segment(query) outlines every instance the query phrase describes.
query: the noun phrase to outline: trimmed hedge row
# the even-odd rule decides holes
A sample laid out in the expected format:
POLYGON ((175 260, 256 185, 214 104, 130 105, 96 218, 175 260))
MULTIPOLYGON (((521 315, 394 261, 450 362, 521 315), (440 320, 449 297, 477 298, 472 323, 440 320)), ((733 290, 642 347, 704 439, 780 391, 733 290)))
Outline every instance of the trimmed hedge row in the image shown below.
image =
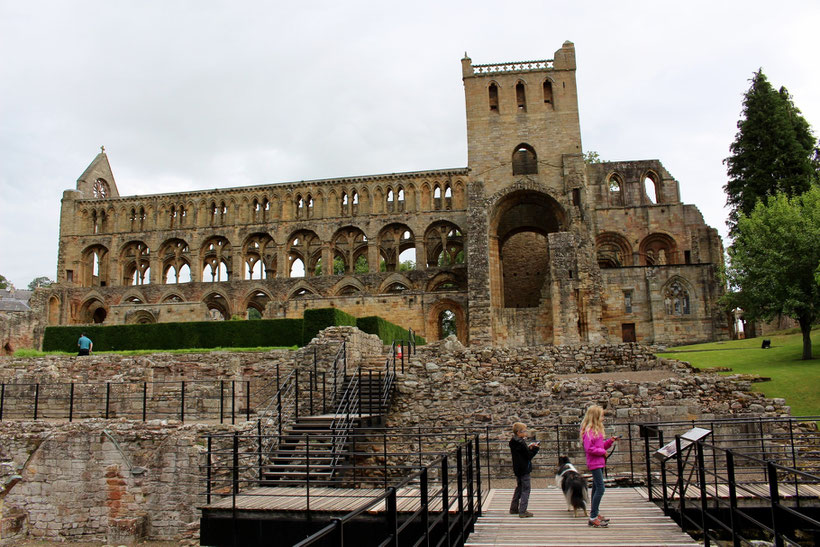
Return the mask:
MULTIPOLYGON (((395 340, 409 340, 409 331, 400 326, 390 322, 378 316, 369 316, 356 319, 356 326, 361 330, 370 334, 376 334, 386 344, 390 344, 395 340)), ((416 334, 416 343, 423 346, 427 341, 422 337, 416 334)))
POLYGON ((100 326, 77 326, 47 327, 44 334, 43 351, 76 351, 78 339, 83 331, 92 340, 96 351, 111 351, 149 349, 154 350, 191 348, 292 346, 301 345, 303 325, 303 319, 276 319, 248 321, 209 321, 100 326))
MULTIPOLYGON (((209 321, 100 326, 54 326, 46 327, 43 340, 43 351, 76 352, 78 338, 84 332, 92 340, 96 351, 146 350, 164 350, 189 348, 297 346, 305 346, 322 330, 331 326, 356 326, 364 332, 378 335, 385 344, 390 344, 394 340, 409 340, 408 330, 376 316, 357 318, 336 308, 305 310, 303 319, 282 319, 243 321, 209 321)), ((417 344, 425 344, 424 338, 416 335, 417 344)))
POLYGON ((303 327, 301 339, 301 345, 306 345, 322 330, 331 326, 357 326, 357 319, 353 316, 336 308, 305 309, 303 316, 303 327))

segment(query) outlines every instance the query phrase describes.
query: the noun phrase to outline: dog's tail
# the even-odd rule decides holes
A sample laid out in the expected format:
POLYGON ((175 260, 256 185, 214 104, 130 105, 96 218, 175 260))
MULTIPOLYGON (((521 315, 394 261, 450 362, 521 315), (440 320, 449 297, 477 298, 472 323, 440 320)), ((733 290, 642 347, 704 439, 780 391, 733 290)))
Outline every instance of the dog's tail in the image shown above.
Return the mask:
POLYGON ((573 507, 586 510, 586 502, 585 489, 577 489, 573 488, 570 501, 573 507))

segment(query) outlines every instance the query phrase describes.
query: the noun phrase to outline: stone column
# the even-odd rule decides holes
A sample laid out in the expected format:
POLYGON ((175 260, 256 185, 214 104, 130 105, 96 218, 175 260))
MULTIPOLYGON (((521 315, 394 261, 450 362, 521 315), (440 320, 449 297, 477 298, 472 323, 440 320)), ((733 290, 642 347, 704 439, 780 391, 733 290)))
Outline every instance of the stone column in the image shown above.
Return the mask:
POLYGON ((475 181, 470 183, 468 208, 467 212, 468 220, 467 240, 468 260, 470 264, 468 282, 468 300, 469 343, 475 345, 490 345, 493 340, 490 292, 489 261, 489 239, 488 235, 489 223, 488 213, 489 208, 484 195, 484 185, 482 181, 475 181))
POLYGON ((426 245, 423 236, 421 237, 416 237, 415 241, 416 259, 416 270, 426 270, 428 266, 427 263, 426 249, 426 245))
POLYGON ((380 257, 378 244, 376 240, 368 240, 368 257, 369 273, 377 273, 380 271, 379 266, 380 257))
POLYGON ((322 245, 321 253, 322 267, 322 275, 324 276, 333 275, 333 256, 332 247, 327 243, 322 245))
POLYGON ((550 276, 552 281, 551 296, 554 335, 553 340, 554 345, 579 345, 581 341, 578 325, 579 315, 576 293, 578 286, 578 274, 575 239, 570 232, 556 232, 548 234, 548 239, 550 254, 550 276))

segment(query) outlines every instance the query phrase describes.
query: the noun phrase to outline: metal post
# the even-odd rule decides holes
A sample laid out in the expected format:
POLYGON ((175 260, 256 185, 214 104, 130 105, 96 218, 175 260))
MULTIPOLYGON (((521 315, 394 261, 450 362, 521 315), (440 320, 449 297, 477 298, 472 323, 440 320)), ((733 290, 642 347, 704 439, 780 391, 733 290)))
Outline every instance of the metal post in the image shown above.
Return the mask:
POLYGON ((359 419, 362 420, 362 395, 361 397, 362 391, 362 371, 360 367, 357 370, 359 390, 358 405, 358 409, 359 419))
POLYGON ((387 529, 389 536, 389 541, 388 545, 395 547, 399 547, 398 536, 398 528, 396 490, 394 487, 388 489, 386 509, 386 519, 387 529))
POLYGON ((388 471, 387 452, 387 440, 386 431, 383 431, 383 463, 384 487, 386 490, 388 481, 387 475, 388 471))
POLYGON ((489 492, 491 489, 491 479, 490 456, 490 435, 489 426, 486 426, 486 452, 487 474, 487 479, 488 484, 487 486, 489 492))
POLYGON ((466 470, 467 492, 467 507, 469 515, 468 525, 468 533, 472 533, 474 527, 473 524, 475 519, 474 504, 473 473, 473 449, 472 440, 468 440, 466 444, 466 470))
POLYGON ((728 480, 730 512, 729 513, 733 547, 740 547, 742 543, 738 534, 737 511, 738 506, 737 499, 735 479, 734 456, 731 450, 726 450, 727 479, 728 480))
POLYGON ((212 457, 211 459, 212 451, 212 436, 209 434, 207 437, 207 449, 206 472, 206 503, 209 504, 211 503, 211 475, 212 457))
POLYGON ((401 355, 401 371, 403 375, 405 372, 405 360, 404 345, 404 341, 400 341, 401 355))
POLYGON ((420 493, 421 517, 424 533, 424 541, 422 545, 429 547, 430 543, 429 509, 428 478, 428 470, 426 466, 421 469, 420 480, 420 493))
POLYGON ((5 383, 1 383, 3 384, 0 384, 0 421, 2 421, 3 415, 3 411, 5 395, 5 383))
POLYGON ((185 380, 181 381, 180 402, 180 420, 183 424, 184 422, 185 396, 185 380))
POLYGON ((680 524, 681 528, 685 533, 687 530, 687 526, 685 518, 685 498, 683 460, 683 456, 681 452, 681 448, 680 435, 675 434, 676 455, 676 459, 678 475, 677 481, 678 485, 679 504, 680 516, 680 524))
POLYGON ((476 516, 479 517, 482 515, 482 495, 481 472, 480 438, 478 434, 474 435, 475 451, 474 455, 475 461, 475 467, 477 502, 477 509, 476 516))
POLYGON ((780 499, 777 474, 775 464, 771 461, 767 461, 766 466, 768 474, 768 478, 771 504, 771 510, 772 528, 774 543, 776 547, 782 547, 784 544, 783 537, 779 530, 779 511, 780 499))
POLYGON ((326 372, 323 372, 322 375, 323 380, 322 391, 322 413, 325 414, 327 413, 326 404, 327 399, 326 398, 326 372))
POLYGON ((633 484, 635 479, 634 472, 633 446, 632 431, 632 424, 631 422, 627 424, 628 434, 629 449, 630 465, 630 471, 631 481, 633 484))
POLYGON ((449 511, 448 490, 448 465, 447 456, 445 453, 442 457, 441 479, 442 483, 441 487, 442 503, 442 519, 444 536, 446 539, 445 545, 449 546, 453 544, 450 539, 449 511))
POLYGON ((38 382, 36 385, 35 383, 35 392, 34 411, 34 415, 33 419, 36 420, 38 419, 39 394, 39 389, 40 385, 38 382))
POLYGON ((257 427, 258 449, 258 456, 259 478, 260 485, 263 479, 263 458, 262 454, 263 450, 262 446, 263 444, 261 424, 261 420, 258 419, 256 423, 257 427))
MULTIPOLYGON (((797 467, 795 445, 794 441, 793 424, 793 419, 789 417, 788 421, 789 425, 789 432, 791 449, 792 461, 792 467, 796 469, 797 467)), ((794 480, 795 494, 794 499, 796 503, 796 507, 800 507, 799 483, 797 474, 793 474, 794 480)))
MULTIPOLYGON (((668 492, 668 487, 666 469, 666 459, 661 465, 661 478, 662 494, 664 511, 666 515, 670 515, 668 492)), ((663 431, 658 430, 659 445, 663 447, 663 431)))
MULTIPOLYGON (((762 418, 758 418, 760 443, 761 445, 761 450, 760 459, 767 460, 766 456, 765 445, 763 435, 763 425, 762 418)), ((768 466, 764 471, 764 473, 768 473, 768 466)))
POLYGON ((250 380, 246 380, 246 397, 247 401, 246 416, 246 421, 250 421, 251 405, 250 380))
POLYGON ((143 394, 142 417, 142 421, 145 422, 147 417, 147 382, 143 381, 143 394))
POLYGON ((463 489, 463 472, 462 451, 462 447, 458 445, 456 452, 456 458, 457 490, 458 494, 457 499, 459 533, 458 540, 460 543, 464 543, 465 535, 464 510, 463 489))
POLYGON ((278 430, 278 434, 280 438, 281 443, 282 427, 282 407, 281 392, 280 388, 277 392, 277 414, 278 430))
POLYGON ((105 418, 109 420, 110 410, 110 396, 111 386, 110 382, 106 382, 106 390, 105 413, 105 418))
POLYGON ((295 374, 294 378, 295 384, 294 412, 295 416, 294 416, 297 420, 299 416, 299 372, 298 368, 294 370, 295 374))
POLYGON ((644 426, 644 446, 646 473, 646 479, 648 494, 649 502, 654 501, 653 496, 652 488, 651 465, 650 458, 649 437, 647 429, 647 426, 644 426))
POLYGON ((235 412, 236 390, 236 381, 232 379, 231 384, 231 423, 235 425, 235 412))
POLYGON ((221 425, 224 421, 224 380, 220 380, 220 390, 219 413, 219 421, 221 425))
POLYGON ((306 511, 310 514, 310 451, 309 436, 307 433, 304 435, 305 441, 305 452, 306 456, 305 458, 306 480, 306 511))
POLYGON ((69 422, 73 422, 73 416, 74 396, 74 392, 75 386, 74 382, 71 382, 70 386, 69 417, 69 422))
POLYGON ((233 437, 233 460, 232 479, 233 483, 232 487, 233 501, 233 506, 235 509, 236 497, 239 491, 239 436, 238 432, 234 432, 233 437))
POLYGON ((700 491, 701 503, 701 524, 703 532, 704 547, 710 547, 710 538, 708 533, 707 516, 707 496, 706 487, 707 489, 704 464, 703 445, 702 441, 698 441, 696 444, 696 453, 698 469, 698 479, 700 491))

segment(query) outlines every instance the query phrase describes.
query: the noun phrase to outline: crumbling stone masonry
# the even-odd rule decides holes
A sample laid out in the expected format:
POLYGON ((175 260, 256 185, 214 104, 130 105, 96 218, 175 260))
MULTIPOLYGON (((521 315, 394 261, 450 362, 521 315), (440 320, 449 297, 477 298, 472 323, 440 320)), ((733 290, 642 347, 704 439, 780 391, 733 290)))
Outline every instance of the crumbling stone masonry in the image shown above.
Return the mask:
POLYGON ((513 346, 537 344, 578 345, 630 342, 665 344, 729 338, 732 324, 716 306, 722 289, 715 276, 724 256, 718 232, 705 224, 696 206, 681 203, 679 184, 658 160, 585 164, 581 144, 574 44, 566 41, 550 60, 474 65, 469 57, 462 59, 468 151, 467 167, 141 196, 121 196, 104 150, 62 197, 57 282, 48 292, 40 323, 55 325, 144 323, 228 318, 258 313, 265 317, 300 317, 306 308, 334 306, 356 316, 381 315, 434 341, 453 323, 462 344, 513 346))

